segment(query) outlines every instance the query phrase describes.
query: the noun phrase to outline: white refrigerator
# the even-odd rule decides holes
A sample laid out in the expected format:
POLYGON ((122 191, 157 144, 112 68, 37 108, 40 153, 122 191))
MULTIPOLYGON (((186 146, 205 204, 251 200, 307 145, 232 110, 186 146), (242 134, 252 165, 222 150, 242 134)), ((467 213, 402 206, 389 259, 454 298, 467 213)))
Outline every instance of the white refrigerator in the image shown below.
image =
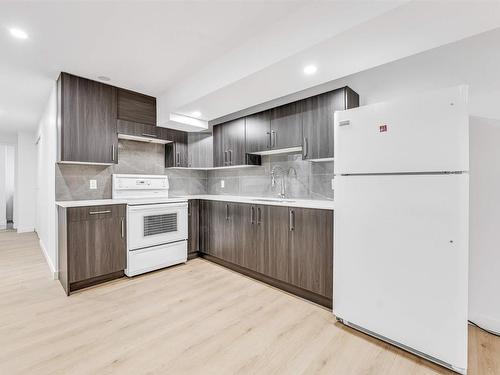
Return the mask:
POLYGON ((468 248, 469 146, 467 100, 467 86, 459 86, 335 113, 335 145, 334 282, 333 311, 339 321, 460 373, 466 373, 467 365, 468 248))

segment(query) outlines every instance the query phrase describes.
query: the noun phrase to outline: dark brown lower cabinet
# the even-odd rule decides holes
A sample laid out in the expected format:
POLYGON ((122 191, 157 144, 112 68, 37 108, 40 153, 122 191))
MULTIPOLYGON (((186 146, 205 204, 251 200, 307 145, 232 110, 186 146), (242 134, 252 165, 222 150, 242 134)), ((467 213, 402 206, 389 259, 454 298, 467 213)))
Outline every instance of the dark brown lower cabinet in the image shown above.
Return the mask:
POLYGON ((188 259, 191 259, 197 256, 200 248, 200 230, 199 226, 200 218, 200 200, 189 200, 188 205, 188 259))
POLYGON ((333 212, 329 210, 310 209, 213 201, 202 201, 200 207, 201 251, 209 259, 315 302, 331 307, 333 291, 333 212))
POLYGON ((289 281, 294 285, 326 297, 332 296, 333 273, 333 211, 301 208, 289 208, 289 219, 290 225, 288 246, 289 248, 289 281))
POLYGON ((59 231, 59 279, 67 294, 79 289, 123 276, 126 265, 126 205, 109 205, 105 206, 74 207, 68 208, 59 207, 58 211, 59 231))

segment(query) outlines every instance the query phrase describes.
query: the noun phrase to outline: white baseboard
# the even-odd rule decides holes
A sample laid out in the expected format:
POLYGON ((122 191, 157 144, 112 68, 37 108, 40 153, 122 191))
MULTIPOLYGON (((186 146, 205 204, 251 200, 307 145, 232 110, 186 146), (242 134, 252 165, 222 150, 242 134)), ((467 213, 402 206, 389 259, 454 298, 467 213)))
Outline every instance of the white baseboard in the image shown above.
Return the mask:
POLYGON ((34 232, 35 230, 35 228, 33 227, 18 227, 17 229, 17 233, 21 233, 34 232))
POLYGON ((500 320, 497 318, 495 318, 481 314, 470 314, 469 312, 469 320, 482 328, 486 329, 493 332, 497 334, 500 334, 500 320))
POLYGON ((45 247, 42 241, 40 240, 39 239, 39 244, 46 261, 51 271, 53 279, 56 280, 58 279, 58 273, 53 263, 48 255, 45 247))

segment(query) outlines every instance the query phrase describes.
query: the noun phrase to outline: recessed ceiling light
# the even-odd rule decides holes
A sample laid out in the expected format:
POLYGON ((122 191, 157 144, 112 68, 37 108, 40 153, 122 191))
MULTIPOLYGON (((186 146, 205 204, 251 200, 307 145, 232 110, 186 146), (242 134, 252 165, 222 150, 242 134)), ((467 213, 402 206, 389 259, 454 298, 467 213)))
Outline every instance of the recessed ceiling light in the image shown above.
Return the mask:
POLYGON ((309 75, 311 75, 317 72, 317 67, 314 65, 307 65, 309 66, 305 66, 303 72, 304 70, 304 74, 309 75))
POLYGON ((104 76, 98 76, 97 78, 102 81, 109 81, 111 80, 110 77, 104 76))
POLYGON ((21 39, 26 39, 28 38, 28 34, 23 30, 18 28, 10 28, 9 30, 11 35, 16 38, 21 39))
POLYGON ((201 117, 201 112, 199 111, 193 111, 191 114, 192 117, 201 117))

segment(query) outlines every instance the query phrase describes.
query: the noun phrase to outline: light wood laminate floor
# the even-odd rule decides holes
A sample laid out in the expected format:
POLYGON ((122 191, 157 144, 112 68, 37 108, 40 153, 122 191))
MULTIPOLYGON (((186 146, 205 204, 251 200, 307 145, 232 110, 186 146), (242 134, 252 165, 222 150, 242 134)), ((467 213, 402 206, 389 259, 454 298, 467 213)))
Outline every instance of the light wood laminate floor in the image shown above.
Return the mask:
MULTIPOLYGON (((59 282, 52 279, 35 234, 19 234, 4 231, 0 236, 0 374, 221 374, 446 374, 450 372, 396 348, 340 325, 327 310, 201 259, 195 259, 183 265, 130 279, 123 279, 79 292, 67 298, 59 282)), ((470 374, 500 374, 500 340, 470 326, 470 374)))

